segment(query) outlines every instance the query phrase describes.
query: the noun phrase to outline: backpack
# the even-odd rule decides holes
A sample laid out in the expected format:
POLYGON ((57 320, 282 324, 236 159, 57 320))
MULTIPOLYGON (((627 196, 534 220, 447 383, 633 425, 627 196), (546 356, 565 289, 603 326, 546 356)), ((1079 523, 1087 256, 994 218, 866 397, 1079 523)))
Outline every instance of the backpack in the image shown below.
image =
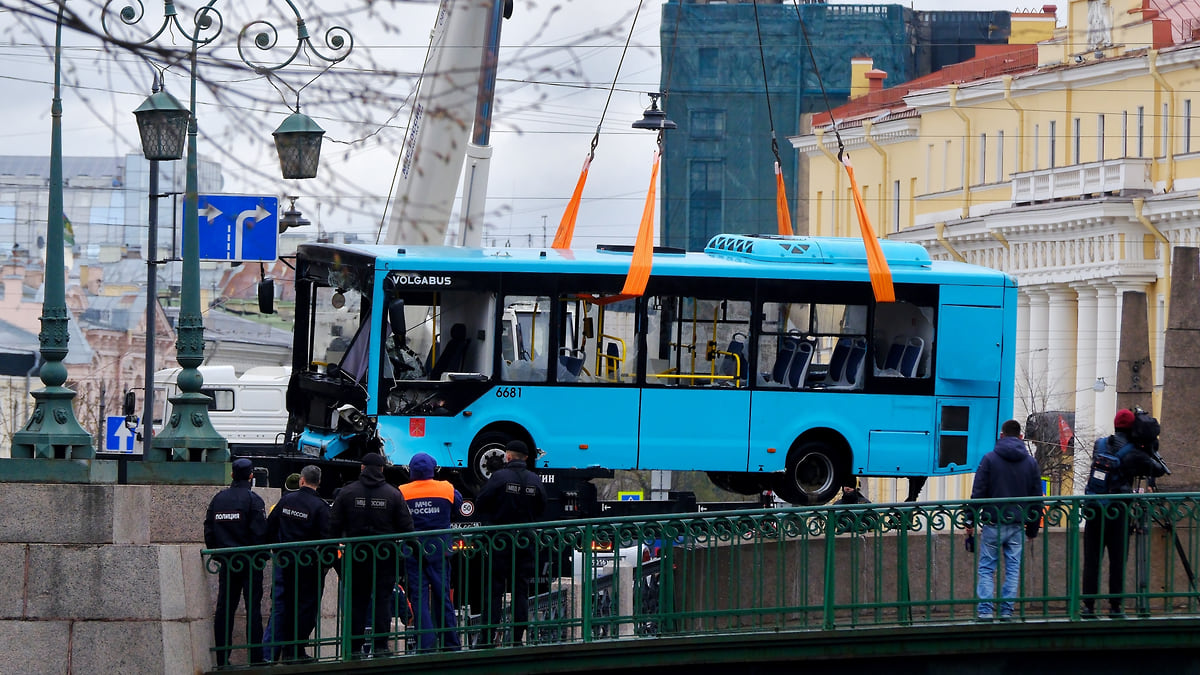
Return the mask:
POLYGON ((1120 449, 1112 450, 1109 446, 1110 437, 1105 437, 1098 440, 1094 449, 1092 463, 1085 489, 1085 494, 1114 494, 1120 492, 1120 487, 1122 480, 1120 449))

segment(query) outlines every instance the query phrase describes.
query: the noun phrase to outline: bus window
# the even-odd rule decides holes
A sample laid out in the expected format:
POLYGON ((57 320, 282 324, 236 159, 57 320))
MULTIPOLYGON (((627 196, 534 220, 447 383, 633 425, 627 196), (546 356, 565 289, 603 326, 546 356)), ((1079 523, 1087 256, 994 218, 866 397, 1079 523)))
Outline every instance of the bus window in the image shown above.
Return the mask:
POLYGON ((929 378, 931 374, 930 364, 934 338, 933 324, 934 310, 932 306, 921 306, 905 301, 898 301, 893 303, 880 303, 875 309, 873 340, 874 353, 874 374, 878 377, 903 378, 929 378))
POLYGON ((559 362, 557 373, 559 382, 583 382, 601 384, 633 383, 635 377, 637 360, 637 343, 635 335, 636 301, 626 300, 602 305, 592 301, 600 293, 584 292, 570 292, 560 297, 559 362))
POLYGON ((317 287, 315 291, 314 317, 312 359, 317 365, 340 364, 350 347, 350 339, 359 332, 362 307, 362 298, 359 292, 355 290, 342 291, 329 287, 317 287))
POLYGON ((648 309, 649 329, 658 333, 648 337, 647 384, 688 387, 742 387, 747 384, 749 375, 748 346, 750 302, 740 300, 663 296, 649 298, 648 309))
POLYGON ((765 302, 762 307, 762 321, 758 343, 758 365, 756 369, 758 386, 774 388, 802 388, 806 386, 807 374, 815 353, 816 341, 811 334, 811 303, 789 303, 765 302))
POLYGON ((816 340, 814 359, 809 371, 809 382, 819 387, 849 389, 862 389, 863 382, 869 344, 866 338, 867 309, 865 305, 813 304, 811 330, 816 340))
POLYGON ((502 347, 501 379, 510 382, 546 382, 548 376, 551 299, 547 296, 508 295, 503 298, 501 322, 502 347))

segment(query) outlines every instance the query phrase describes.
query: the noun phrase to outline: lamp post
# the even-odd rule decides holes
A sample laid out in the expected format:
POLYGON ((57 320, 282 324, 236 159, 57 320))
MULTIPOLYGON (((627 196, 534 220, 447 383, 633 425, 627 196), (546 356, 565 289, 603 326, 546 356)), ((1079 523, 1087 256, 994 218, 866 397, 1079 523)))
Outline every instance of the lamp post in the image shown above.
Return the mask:
MULTIPOLYGON (((137 45, 148 45, 172 28, 171 35, 181 35, 189 41, 190 88, 186 134, 187 141, 182 260, 181 303, 177 326, 176 351, 181 370, 176 380, 180 394, 171 399, 172 411, 135 473, 131 466, 130 479, 142 482, 210 482, 215 474, 205 466, 223 466, 230 457, 225 440, 212 426, 207 413, 210 398, 201 392, 203 377, 198 369, 203 362, 204 340, 199 294, 198 129, 196 114, 198 49, 215 41, 223 29, 223 19, 211 0, 195 12, 190 30, 181 23, 173 0, 164 0, 162 23, 145 41, 125 41, 137 45)), ((303 50, 331 64, 345 60, 354 45, 349 32, 340 26, 326 31, 326 46, 333 50, 333 56, 326 56, 312 46, 304 20, 291 0, 284 0, 296 18, 297 41, 294 50, 281 62, 270 66, 251 60, 241 40, 251 35, 254 48, 266 53, 277 45, 278 31, 271 23, 261 20, 245 25, 238 35, 238 55, 244 63, 262 75, 287 67, 303 50)), ((300 114, 298 101, 295 110, 274 133, 284 178, 308 178, 316 176, 322 130, 312 120, 300 114)), ((179 108, 162 99, 166 92, 156 92, 136 113, 147 159, 178 159, 180 155, 152 157, 145 140, 160 138, 155 129, 172 128, 167 118, 177 119, 179 108), (156 95, 161 105, 150 104, 156 95)), ((126 26, 136 26, 144 16, 140 3, 122 7, 115 17, 126 26)), ((102 28, 111 37, 109 2, 101 16, 102 28)), ((153 386, 152 378, 147 380, 147 391, 153 386)), ((180 138, 176 124, 173 138, 180 138)))
MULTIPOLYGON (((61 96, 61 40, 64 6, 60 3, 56 23, 54 61, 54 89, 51 110, 52 127, 48 205, 44 298, 39 337, 40 353, 44 361, 40 370, 40 377, 45 387, 32 393, 36 401, 35 409, 25 426, 13 436, 11 454, 14 459, 95 460, 92 437, 78 423, 73 407, 75 392, 64 386, 68 373, 63 361, 67 355, 69 338, 68 325, 69 319, 65 301, 64 227, 62 161, 61 96)), ((63 474, 60 468, 50 470, 55 476, 42 476, 44 464, 36 463, 3 472, 6 478, 13 478, 13 472, 34 480, 39 477, 68 482, 88 482, 95 477, 85 461, 82 472, 73 469, 63 474)))

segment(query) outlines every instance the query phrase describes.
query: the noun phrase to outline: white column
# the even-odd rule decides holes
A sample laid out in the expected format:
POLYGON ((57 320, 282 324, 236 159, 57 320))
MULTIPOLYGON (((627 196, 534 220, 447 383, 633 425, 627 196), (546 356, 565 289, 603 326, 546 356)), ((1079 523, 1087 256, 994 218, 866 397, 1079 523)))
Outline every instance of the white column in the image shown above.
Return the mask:
POLYGON ((1028 376, 1030 365, 1030 301, 1028 293, 1023 289, 1018 289, 1018 298, 1015 354, 1016 372, 1014 411, 1014 418, 1024 423, 1032 411, 1026 396, 1022 396, 1024 384, 1028 381, 1028 376))
POLYGON ((1120 328, 1120 315, 1118 309, 1118 291, 1110 284, 1096 284, 1097 296, 1096 362, 1094 377, 1103 379, 1106 385, 1103 391, 1096 394, 1094 405, 1093 427, 1088 430, 1077 424, 1077 429, 1096 437, 1110 433, 1108 426, 1116 412, 1116 374, 1120 328))
POLYGON ((1047 329, 1048 337, 1047 392, 1050 405, 1047 409, 1063 410, 1074 404, 1074 389, 1076 362, 1074 351, 1076 343, 1076 293, 1065 285, 1053 285, 1046 291, 1049 299, 1048 324, 1047 329))
POLYGON ((1096 399, 1097 394, 1093 388, 1096 376, 1098 329, 1098 294, 1096 288, 1087 282, 1070 284, 1077 294, 1076 368, 1074 392, 1075 429, 1090 429, 1094 426, 1096 399))
POLYGON ((1025 382, 1018 382, 1018 388, 1031 411, 1038 411, 1047 409, 1044 404, 1048 378, 1047 366, 1049 346, 1048 342, 1049 300, 1044 288, 1034 287, 1027 290, 1029 301, 1028 340, 1028 356, 1025 382))

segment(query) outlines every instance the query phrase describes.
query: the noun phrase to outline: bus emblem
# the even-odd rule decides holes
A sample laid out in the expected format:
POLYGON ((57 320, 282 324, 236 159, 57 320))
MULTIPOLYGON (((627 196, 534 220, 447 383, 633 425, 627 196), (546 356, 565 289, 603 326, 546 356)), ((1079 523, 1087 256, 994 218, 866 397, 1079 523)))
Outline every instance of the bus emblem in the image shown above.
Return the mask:
POLYGON ((425 418, 411 418, 409 421, 409 428, 410 437, 425 437, 425 418))

